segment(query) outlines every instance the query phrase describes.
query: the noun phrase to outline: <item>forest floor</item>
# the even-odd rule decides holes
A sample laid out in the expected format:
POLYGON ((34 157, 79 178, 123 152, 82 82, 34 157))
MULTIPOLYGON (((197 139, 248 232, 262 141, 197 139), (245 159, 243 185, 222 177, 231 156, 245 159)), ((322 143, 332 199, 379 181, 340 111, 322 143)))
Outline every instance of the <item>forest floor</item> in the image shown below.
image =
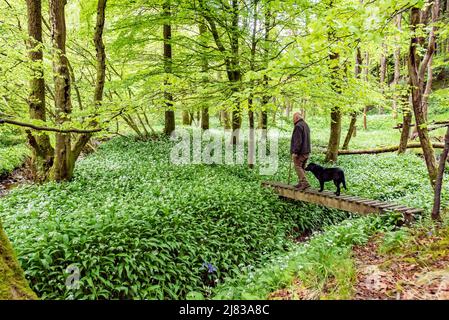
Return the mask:
MULTIPOLYGON (((351 299, 362 300, 449 300, 449 228, 443 224, 439 226, 424 226, 406 228, 390 233, 378 233, 374 235, 364 245, 356 245, 352 247, 352 261, 355 271, 352 288, 351 299)), ((317 294, 312 288, 308 288, 296 277, 289 286, 275 291, 269 295, 270 299, 280 300, 303 299, 315 299, 317 294)), ((322 298, 333 291, 335 282, 331 277, 318 295, 322 298)))
MULTIPOLYGON (((287 181, 290 160, 289 145, 290 123, 285 122, 285 136, 279 142, 279 168, 274 176, 262 176, 257 168, 248 171, 247 165, 211 165, 201 164, 175 165, 169 161, 173 143, 166 139, 142 142, 129 137, 119 137, 102 144, 97 151, 78 161, 74 179, 69 183, 48 183, 40 185, 29 185, 21 171, 17 170, 3 182, 3 191, 9 194, 0 198, 0 218, 33 289, 43 299, 180 299, 201 295, 205 298, 258 299, 288 297, 289 291, 297 292, 289 298, 337 299, 374 298, 374 293, 364 286, 373 276, 364 268, 372 264, 382 271, 375 284, 387 288, 381 298, 396 298, 396 292, 390 293, 404 274, 388 267, 388 261, 396 261, 398 268, 410 268, 407 253, 425 252, 424 248, 399 248, 396 255, 389 247, 405 244, 413 237, 415 228, 388 229, 396 223, 388 217, 359 218, 346 213, 310 204, 282 201, 273 193, 259 186, 264 180, 287 181), (81 285, 76 291, 66 285, 67 267, 80 267, 81 285), (294 279, 297 274, 303 275, 302 280, 294 279), (203 265, 210 265, 211 275, 203 265), (299 286, 303 280, 307 280, 306 286, 299 286)), ((341 156, 337 165, 345 170, 348 186, 347 195, 355 195, 382 201, 391 201, 429 211, 433 199, 423 160, 412 150, 399 157, 395 154, 341 156)), ((350 148, 375 147, 395 144, 399 138, 399 131, 391 129, 395 122, 387 116, 369 116, 369 130, 359 130, 350 148)), ((322 164, 324 156, 321 151, 327 143, 329 123, 318 117, 310 117, 314 148, 311 161, 322 164)), ((9 150, 0 165, 7 173, 23 164, 18 155, 25 154, 18 148, 9 150)), ((445 176, 442 204, 449 203, 449 179, 445 176)), ((431 271, 443 270, 447 258, 441 258, 441 266, 434 262, 431 271)), ((426 270, 420 264, 415 273, 420 274, 426 270)), ((449 235, 435 235, 441 237, 443 246, 449 235)), ((311 185, 318 188, 318 182, 311 177, 311 185)), ((431 133, 438 138, 442 133, 436 130, 431 133)), ((326 190, 334 190, 328 184, 326 190)), ((424 266, 431 264, 427 259, 424 266)))

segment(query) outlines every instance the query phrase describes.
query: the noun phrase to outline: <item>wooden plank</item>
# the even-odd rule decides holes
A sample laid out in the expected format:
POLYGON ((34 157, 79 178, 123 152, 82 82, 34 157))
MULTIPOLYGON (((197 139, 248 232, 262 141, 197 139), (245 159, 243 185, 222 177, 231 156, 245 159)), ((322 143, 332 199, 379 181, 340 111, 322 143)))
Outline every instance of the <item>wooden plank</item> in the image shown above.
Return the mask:
POLYGON ((377 208, 384 210, 385 210, 392 207, 396 206, 396 204, 388 203, 384 203, 382 204, 377 206, 377 208))
POLYGON ((383 210, 387 211, 405 211, 409 210, 409 208, 405 206, 401 205, 396 205, 392 207, 387 207, 387 208, 383 210))
POLYGON ((365 199, 359 202, 365 205, 373 206, 382 204, 382 203, 376 200, 365 199))
POLYGON ((337 197, 341 199, 343 200, 346 200, 350 198, 353 198, 353 196, 347 195, 341 195, 337 197))
POLYGON ((348 201, 360 203, 360 198, 356 196, 351 196, 343 200, 348 201))
POLYGON ((406 213, 411 215, 416 214, 422 213, 425 211, 422 209, 415 209, 409 208, 411 209, 406 212, 406 213))

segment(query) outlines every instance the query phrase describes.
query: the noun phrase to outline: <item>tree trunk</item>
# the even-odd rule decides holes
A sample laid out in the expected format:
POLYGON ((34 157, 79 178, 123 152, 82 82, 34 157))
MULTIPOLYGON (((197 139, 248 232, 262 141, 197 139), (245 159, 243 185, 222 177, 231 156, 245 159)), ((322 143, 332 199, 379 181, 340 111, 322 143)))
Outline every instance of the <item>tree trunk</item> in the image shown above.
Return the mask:
MULTIPOLYGON (((207 103, 208 102, 205 102, 201 110, 201 126, 202 130, 208 130, 209 128, 209 109, 207 103)), ((208 81, 207 72, 208 68, 208 64, 207 57, 203 54, 202 61, 202 70, 201 70, 203 75, 202 80, 205 85, 208 81)), ((204 42, 203 38, 207 31, 207 27, 203 20, 199 26, 199 30, 200 40, 204 42)))
POLYGON ((1 222, 0 224, 0 300, 33 300, 38 299, 36 295, 30 288, 26 280, 22 269, 18 261, 11 245, 4 231, 1 222))
MULTIPOLYGON (((400 50, 400 46, 398 43, 394 52, 394 74, 393 83, 392 83, 394 91, 393 98, 393 103, 392 107, 393 113, 393 118, 397 120, 397 111, 398 107, 397 104, 398 96, 396 92, 398 90, 397 85, 399 84, 400 76, 400 67, 401 61, 400 57, 401 53, 400 50)), ((401 26, 402 14, 398 14, 396 18, 396 23, 398 30, 401 30, 401 26)))
MULTIPOLYGON (((399 146, 387 146, 389 147, 384 147, 371 149, 351 150, 341 150, 339 151, 339 155, 346 155, 367 154, 375 154, 393 152, 397 151, 399 148, 399 146)), ((421 148, 421 144, 419 143, 411 143, 407 145, 407 148, 421 148)), ((434 148, 443 148, 445 144, 439 143, 434 143, 432 144, 434 148)))
MULTIPOLYGON (((241 75, 240 67, 239 62, 239 33, 238 29, 239 17, 239 0, 231 0, 232 12, 231 24, 230 41, 231 51, 232 55, 231 59, 230 68, 228 71, 228 77, 231 82, 231 88, 234 93, 238 93, 240 89, 241 75)), ((235 97, 235 108, 232 112, 232 128, 233 132, 232 139, 232 144, 239 144, 239 130, 241 127, 241 107, 237 97, 235 97)))
MULTIPOLYGON (((341 112, 339 107, 333 107, 331 111, 331 116, 330 133, 326 155, 325 162, 336 162, 337 160, 341 134, 341 112)), ((340 95, 341 91, 339 80, 339 71, 340 67, 339 58, 339 53, 331 52, 329 56, 330 67, 331 71, 332 83, 333 90, 340 95)), ((330 42, 333 42, 334 35, 330 33, 329 38, 330 42)))
POLYGON ((202 130, 208 130, 209 128, 209 110, 207 106, 204 106, 201 111, 201 126, 202 130))
POLYGON ((231 128, 231 123, 229 115, 229 112, 225 110, 222 110, 221 113, 222 122, 225 129, 226 130, 232 129, 231 128))
POLYGON ((412 111, 407 108, 403 108, 403 122, 400 141, 398 152, 398 154, 401 154, 405 152, 407 148, 407 144, 410 136, 410 131, 412 116, 411 112, 412 111))
MULTIPOLYGON (((271 17, 272 19, 271 11, 267 3, 266 5, 264 19, 264 60, 265 68, 268 68, 270 41, 271 17)), ((266 94, 262 98, 262 108, 259 120, 259 128, 263 130, 267 130, 268 126, 268 122, 267 105, 272 97, 266 94)), ((263 78, 263 84, 268 92, 269 77, 265 74, 263 78)))
POLYGON ((367 107, 365 106, 363 110, 363 124, 364 130, 367 130, 367 107))
POLYGON ((255 130, 254 121, 254 113, 252 109, 252 106, 253 100, 251 97, 248 101, 249 109, 248 115, 249 123, 249 130, 248 153, 248 165, 250 169, 254 168, 255 158, 255 150, 256 152, 255 143, 255 133, 254 128, 255 130))
POLYGON ((191 117, 189 111, 185 110, 183 110, 182 113, 182 124, 185 125, 191 125, 191 117))
MULTIPOLYGON (((66 52, 66 29, 64 7, 66 2, 58 0, 50 0, 50 16, 53 53, 54 90, 56 123, 61 125, 70 120, 71 109, 71 88, 70 77, 66 52)), ((68 133, 56 133, 55 146, 55 158, 54 165, 52 169, 52 178, 57 181, 68 180, 72 179, 73 169, 73 164, 71 161, 71 135, 68 133)))
POLYGON ((343 144, 342 148, 343 150, 347 150, 349 146, 349 144, 351 137, 355 136, 356 128, 357 114, 356 112, 352 112, 351 115, 351 119, 348 131, 343 144))
POLYGON ((334 108, 331 113, 331 122, 330 135, 326 155, 325 162, 336 162, 339 153, 339 149, 341 132, 341 113, 339 108, 334 108))
MULTIPOLYGON (((369 64, 370 62, 369 58, 369 54, 367 51, 365 54, 365 66, 363 71, 364 75, 364 80, 368 82, 369 80, 369 64)), ((363 110, 363 126, 364 130, 367 130, 367 116, 368 108, 366 105, 363 110)))
MULTIPOLYGON (((248 99, 248 111, 249 130, 248 153, 248 166, 250 169, 254 169, 255 159, 255 150, 256 152, 255 143, 255 128, 254 117, 253 94, 251 93, 248 99)), ((257 8, 258 0, 252 0, 253 10, 253 20, 251 41, 250 62, 250 70, 253 71, 255 70, 255 57, 257 45, 256 39, 257 23, 258 23, 257 8)), ((254 85, 253 81, 251 84, 254 85)))
MULTIPOLYGON (((353 136, 355 136, 356 128, 357 116, 357 112, 355 111, 351 113, 351 119, 348 131, 346 136, 344 142, 342 149, 347 150, 349 146, 350 141, 353 136)), ((357 47, 356 59, 355 68, 354 72, 357 79, 360 78, 362 64, 363 62, 362 61, 361 52, 359 47, 357 47)))
MULTIPOLYGON (((42 30, 42 25, 41 0, 26 0, 27 7, 28 29, 29 39, 27 43, 29 58, 36 67, 34 71, 35 77, 31 78, 30 83, 30 94, 28 100, 30 118, 46 122, 45 95, 45 82, 43 72, 42 30)), ((49 135, 46 133, 34 135, 29 131, 27 131, 28 139, 29 143, 32 148, 32 167, 34 179, 38 182, 47 180, 50 170, 53 165, 54 157, 54 150, 51 145, 49 135)))
POLYGON ((262 110, 261 112, 260 110, 259 117, 258 128, 261 129, 266 130, 268 126, 267 127, 268 119, 268 115, 266 110, 262 110))
MULTIPOLYGON (((106 57, 105 46, 103 40, 103 35, 105 20, 105 13, 107 0, 98 0, 95 32, 93 41, 96 49, 96 78, 93 102, 97 113, 102 104, 103 98, 106 75, 106 57)), ((82 150, 92 137, 92 133, 80 135, 72 148, 71 157, 70 161, 72 166, 73 167, 82 150)), ((90 126, 97 126, 97 121, 91 121, 90 126)))
POLYGON ((434 202, 432 212, 432 220, 440 220, 441 218, 440 212, 441 202, 441 193, 443 181, 445 166, 446 162, 448 158, 449 148, 449 125, 446 132, 444 147, 443 151, 440 157, 438 172, 435 185, 434 202))
MULTIPOLYGON (((172 73, 172 56, 171 35, 171 25, 169 22, 165 22, 163 26, 164 52, 164 69, 166 74, 168 75, 172 73)), ((164 93, 166 111, 165 112, 165 124, 164 133, 169 136, 175 129, 175 115, 172 109, 173 105, 173 94, 166 89, 164 93)), ((166 0, 163 5, 164 17, 169 20, 171 16, 170 1, 166 0)), ((170 84, 167 78, 165 82, 166 87, 170 84)))
MULTIPOLYGON (((416 123, 416 127, 422 148, 432 187, 435 187, 435 181, 437 177, 437 167, 433 148, 430 139, 426 123, 425 106, 427 99, 424 95, 428 88, 424 86, 424 77, 426 72, 429 68, 435 49, 436 36, 435 35, 436 28, 433 24, 429 36, 429 41, 426 53, 421 61, 417 51, 420 39, 416 33, 412 37, 409 51, 408 64, 412 94, 412 102, 416 123)), ((422 23, 422 17, 421 10, 415 7, 411 9, 411 25, 412 31, 415 31, 418 25, 422 23)), ((435 0, 432 7, 432 22, 436 22, 439 12, 439 0, 435 0)))
MULTIPOLYGON (((385 43, 383 43, 382 46, 382 51, 380 61, 380 82, 381 92, 384 93, 385 91, 387 71, 387 58, 386 60, 387 49, 385 43)), ((380 108, 380 113, 384 113, 383 107, 380 108)))

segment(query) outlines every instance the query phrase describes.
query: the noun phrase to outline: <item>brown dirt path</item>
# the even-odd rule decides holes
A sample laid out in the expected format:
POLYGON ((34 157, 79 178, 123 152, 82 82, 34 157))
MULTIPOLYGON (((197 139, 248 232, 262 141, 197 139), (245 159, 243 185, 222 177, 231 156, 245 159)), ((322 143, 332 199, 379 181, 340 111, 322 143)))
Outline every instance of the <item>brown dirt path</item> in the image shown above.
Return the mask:
POLYGON ((354 299, 361 300, 390 300, 394 299, 409 300, 449 299, 449 239, 441 236, 423 232, 413 236, 397 253, 379 254, 379 238, 373 238, 366 245, 353 247, 354 257, 357 270, 354 299))

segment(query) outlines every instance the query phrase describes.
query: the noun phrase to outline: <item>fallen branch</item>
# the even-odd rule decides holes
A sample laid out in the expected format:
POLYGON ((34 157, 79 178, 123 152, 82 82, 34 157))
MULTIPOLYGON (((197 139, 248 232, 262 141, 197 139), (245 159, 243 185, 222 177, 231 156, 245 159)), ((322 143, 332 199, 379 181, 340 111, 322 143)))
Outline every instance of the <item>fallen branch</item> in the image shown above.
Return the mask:
MULTIPOLYGON (((444 127, 449 126, 449 121, 433 121, 429 123, 428 130, 433 130, 444 127), (434 124, 434 128, 433 126, 434 124)), ((392 128, 394 129, 402 129, 403 125, 402 123, 398 123, 397 125, 392 128)), ((417 124, 410 124, 410 127, 413 127, 417 124)))
MULTIPOLYGON (((390 147, 385 147, 372 149, 352 150, 339 150, 338 154, 341 155, 347 155, 366 154, 377 154, 382 153, 393 152, 398 151, 399 147, 400 146, 388 146, 390 147)), ((407 145, 407 149, 412 148, 421 148, 421 144, 419 143, 411 143, 407 145)), ((434 143, 432 144, 433 148, 444 148, 444 143, 434 143)))
POLYGON ((8 119, 0 119, 0 124, 4 124, 5 123, 19 126, 33 129, 39 131, 46 131, 62 133, 81 133, 79 134, 88 133, 92 133, 99 132, 103 130, 102 128, 88 129, 78 129, 74 128, 70 129, 62 129, 46 127, 43 127, 31 124, 8 119))

